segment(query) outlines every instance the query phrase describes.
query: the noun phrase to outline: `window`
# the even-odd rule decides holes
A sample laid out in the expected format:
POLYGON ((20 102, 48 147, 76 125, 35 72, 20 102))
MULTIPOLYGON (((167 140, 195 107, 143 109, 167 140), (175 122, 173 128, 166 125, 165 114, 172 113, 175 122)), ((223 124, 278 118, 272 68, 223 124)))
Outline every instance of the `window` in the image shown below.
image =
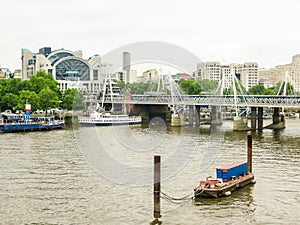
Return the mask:
POLYGON ((98 80, 98 70, 93 70, 93 80, 98 80))
POLYGON ((90 69, 88 65, 80 60, 76 59, 72 58, 74 59, 68 59, 63 61, 56 65, 56 79, 59 80, 64 80, 79 81, 77 80, 85 81, 90 80, 90 69))

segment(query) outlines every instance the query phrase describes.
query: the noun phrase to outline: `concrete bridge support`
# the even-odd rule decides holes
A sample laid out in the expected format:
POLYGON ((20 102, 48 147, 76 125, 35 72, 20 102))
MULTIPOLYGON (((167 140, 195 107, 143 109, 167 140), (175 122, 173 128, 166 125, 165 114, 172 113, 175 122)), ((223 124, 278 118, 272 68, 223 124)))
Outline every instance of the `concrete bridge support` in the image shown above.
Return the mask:
POLYGON ((256 130, 256 121, 257 111, 256 107, 251 107, 251 128, 252 130, 256 130))
POLYGON ((171 116, 171 126, 174 127, 179 127, 184 125, 184 114, 182 114, 172 113, 171 116))
POLYGON ((189 108, 189 117, 188 115, 189 121, 189 126, 193 126, 194 124, 195 119, 196 115, 195 110, 196 112, 195 107, 195 106, 190 105, 189 108))
POLYGON ((233 130, 236 131, 247 131, 252 129, 248 127, 248 118, 246 117, 235 117, 234 120, 234 125, 233 130))
POLYGON ((263 128, 263 108, 262 107, 258 107, 258 130, 260 130, 260 132, 263 128))
POLYGON ((219 111, 217 106, 211 106, 211 123, 214 124, 222 124, 222 114, 220 110, 219 111))
POLYGON ((271 129, 281 129, 285 128, 285 120, 284 115, 280 115, 280 108, 274 108, 273 117, 273 123, 267 126, 266 128, 271 129))
POLYGON ((195 114, 196 112, 195 117, 195 125, 198 126, 200 125, 200 107, 201 106, 197 105, 195 107, 195 114))
POLYGON ((190 105, 189 108, 189 117, 188 115, 189 121, 189 126, 193 126, 195 124, 197 126, 201 125, 200 124, 200 106, 190 105))

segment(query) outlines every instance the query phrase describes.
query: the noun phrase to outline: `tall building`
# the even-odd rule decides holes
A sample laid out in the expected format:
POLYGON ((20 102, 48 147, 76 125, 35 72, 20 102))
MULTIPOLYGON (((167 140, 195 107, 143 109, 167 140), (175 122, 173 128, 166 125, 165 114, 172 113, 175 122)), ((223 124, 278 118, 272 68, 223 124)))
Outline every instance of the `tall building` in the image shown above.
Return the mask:
POLYGON ((275 68, 268 69, 262 68, 260 68, 259 71, 260 78, 259 83, 265 87, 266 88, 272 87, 277 85, 276 84, 282 80, 282 77, 280 77, 277 69, 275 68))
POLYGON ((34 53, 27 49, 22 49, 22 79, 25 80, 29 79, 31 75, 35 74, 37 71, 41 71, 43 70, 52 74, 54 79, 57 81, 61 90, 64 91, 70 88, 74 88, 84 93, 98 93, 100 89, 101 75, 101 59, 99 55, 95 55, 86 60, 82 58, 82 51, 77 51, 73 52, 65 49, 60 49, 52 51, 50 47, 45 47, 40 49, 38 53, 34 53))
POLYGON ((131 64, 130 57, 130 53, 128 52, 123 52, 123 70, 125 74, 125 78, 124 82, 127 83, 131 82, 130 81, 130 62, 131 64))
POLYGON ((222 65, 218 62, 202 62, 197 65, 196 78, 207 79, 217 81, 224 80, 224 88, 229 88, 232 84, 232 71, 238 79, 240 79, 243 85, 247 90, 253 86, 257 85, 259 80, 258 64, 254 62, 247 62, 243 64, 238 64, 222 65))
POLYGON ((221 66, 219 62, 205 62, 207 63, 202 62, 197 65, 198 71, 196 74, 197 75, 196 78, 206 79, 219 81, 220 79, 221 81, 221 66))
POLYGON ((231 72, 231 66, 227 65, 222 65, 221 67, 221 71, 222 79, 224 83, 224 88, 230 88, 232 85, 232 79, 233 81, 232 77, 233 79, 231 72))
POLYGON ((245 63, 244 63, 241 69, 241 76, 240 78, 243 85, 247 91, 252 87, 258 84, 259 84, 259 79, 258 64, 254 62, 247 62, 245 63))
POLYGON ((151 69, 149 70, 148 70, 144 72, 143 72, 142 76, 139 77, 139 82, 155 81, 157 82, 159 78, 159 75, 157 70, 155 69, 151 69))
POLYGON ((266 83, 270 83, 270 85, 274 86, 279 82, 287 80, 287 82, 290 82, 294 88, 295 93, 296 92, 300 92, 300 54, 299 54, 292 56, 292 60, 291 64, 279 65, 274 68, 268 69, 262 69, 260 70, 261 76, 260 75, 261 80, 261 84, 262 83, 267 87, 266 83), (287 76, 286 78, 286 74, 287 72, 287 76))

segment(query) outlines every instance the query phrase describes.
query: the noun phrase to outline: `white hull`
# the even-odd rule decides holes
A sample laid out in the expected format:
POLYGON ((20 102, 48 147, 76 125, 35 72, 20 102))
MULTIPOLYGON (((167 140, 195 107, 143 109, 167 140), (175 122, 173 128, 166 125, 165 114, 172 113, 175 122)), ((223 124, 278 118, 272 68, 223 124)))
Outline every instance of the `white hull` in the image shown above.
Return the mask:
POLYGON ((120 125, 124 125, 141 124, 142 121, 141 116, 130 116, 122 114, 123 115, 112 115, 108 113, 103 113, 105 114, 95 112, 93 113, 91 113, 90 117, 78 117, 78 121, 81 125, 88 126, 105 126, 120 125))

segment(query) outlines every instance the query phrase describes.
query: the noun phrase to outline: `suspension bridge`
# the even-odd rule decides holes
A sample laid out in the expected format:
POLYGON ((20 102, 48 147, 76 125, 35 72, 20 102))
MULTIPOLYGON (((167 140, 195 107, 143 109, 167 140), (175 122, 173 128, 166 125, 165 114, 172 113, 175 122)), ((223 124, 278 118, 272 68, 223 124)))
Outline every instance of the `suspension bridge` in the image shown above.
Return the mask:
POLYGON ((120 94, 107 96, 102 98, 102 103, 114 105, 118 104, 127 109, 128 112, 134 114, 142 114, 143 119, 147 121, 151 119, 151 113, 159 113, 172 114, 164 117, 167 122, 169 116, 172 125, 180 127, 187 116, 190 124, 199 124, 200 118, 199 116, 201 107, 209 107, 212 121, 218 121, 222 120, 221 112, 223 107, 231 107, 235 109, 236 113, 236 118, 234 118, 234 130, 240 130, 263 129, 262 121, 264 108, 273 108, 273 123, 267 128, 280 129, 285 127, 285 121, 279 111, 285 108, 300 108, 300 96, 294 95, 286 95, 287 87, 287 81, 288 73, 287 71, 284 85, 282 84, 279 89, 277 95, 253 95, 237 94, 239 88, 239 93, 243 93, 240 80, 232 73, 232 79, 233 95, 223 95, 225 80, 221 80, 214 94, 208 95, 185 95, 174 80, 170 76, 165 80, 161 77, 159 78, 156 92, 152 91, 148 94, 138 95, 128 93, 124 95, 120 94), (245 108, 251 110, 251 128, 248 127, 248 120, 242 117, 246 115, 245 108), (241 108, 245 109, 241 114, 241 108), (161 89, 168 88, 167 91, 161 89), (280 91, 283 94, 279 95, 280 91), (256 124, 258 120, 258 127, 256 124))

